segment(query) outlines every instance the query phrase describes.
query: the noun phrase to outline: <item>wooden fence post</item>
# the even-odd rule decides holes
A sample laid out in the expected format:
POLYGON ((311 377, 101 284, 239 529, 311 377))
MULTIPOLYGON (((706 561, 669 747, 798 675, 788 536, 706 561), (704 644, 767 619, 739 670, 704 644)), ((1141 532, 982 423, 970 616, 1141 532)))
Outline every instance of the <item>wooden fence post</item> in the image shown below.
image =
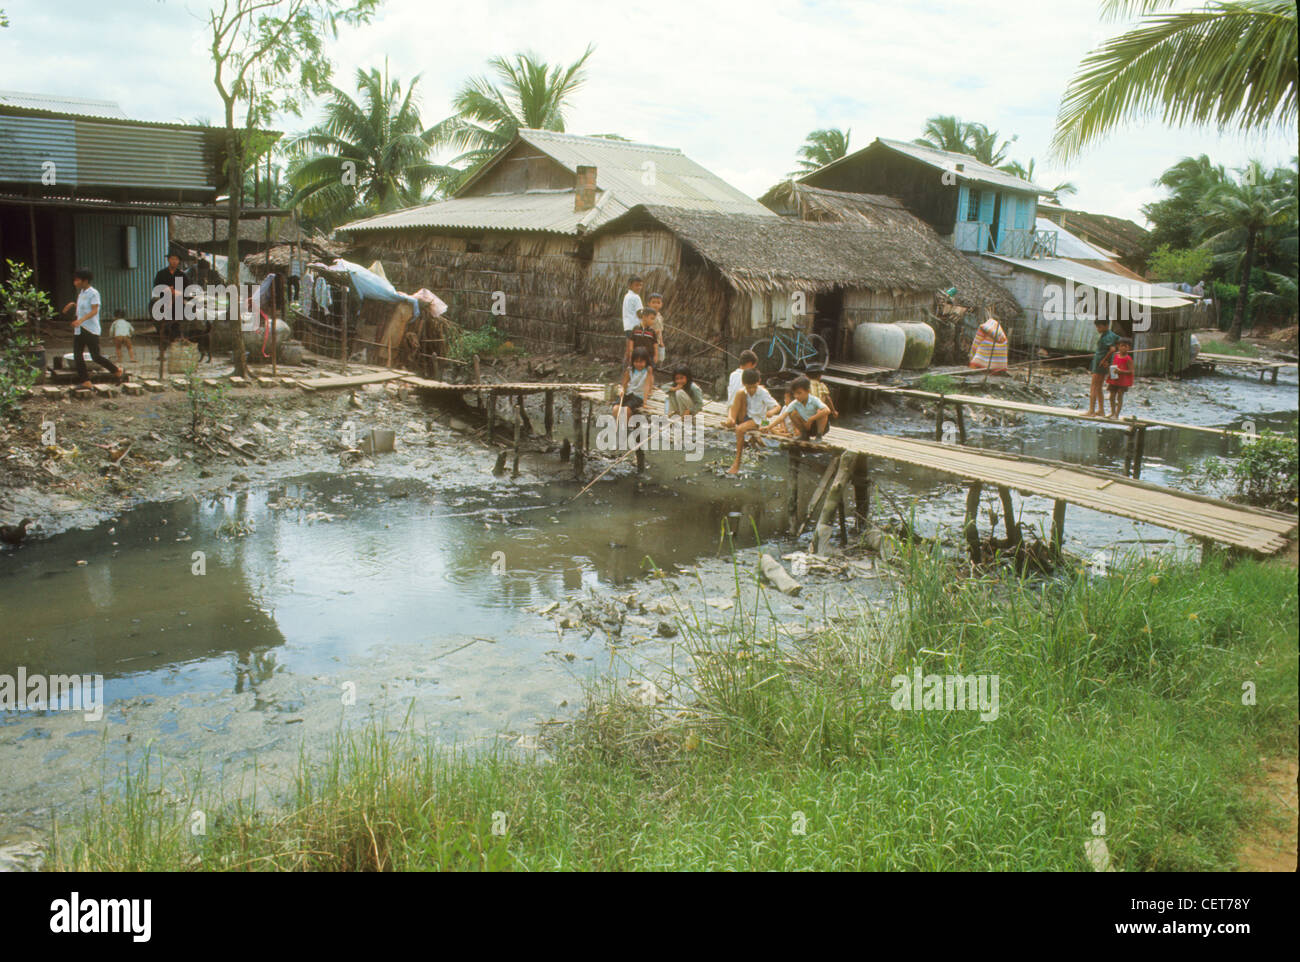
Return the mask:
POLYGON ((978 481, 972 481, 969 485, 965 508, 965 516, 963 529, 972 561, 978 563, 981 559, 981 548, 978 530, 978 511, 982 484, 978 481))

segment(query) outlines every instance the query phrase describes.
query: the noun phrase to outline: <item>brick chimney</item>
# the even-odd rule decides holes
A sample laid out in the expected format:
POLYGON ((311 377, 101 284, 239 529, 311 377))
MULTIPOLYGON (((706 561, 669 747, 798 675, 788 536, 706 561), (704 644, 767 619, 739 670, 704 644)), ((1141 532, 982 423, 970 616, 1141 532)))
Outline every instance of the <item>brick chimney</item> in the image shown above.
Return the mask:
POLYGON ((593 166, 587 166, 579 165, 577 169, 575 185, 575 197, 574 208, 575 212, 586 211, 594 208, 596 197, 596 184, 597 168, 593 166))

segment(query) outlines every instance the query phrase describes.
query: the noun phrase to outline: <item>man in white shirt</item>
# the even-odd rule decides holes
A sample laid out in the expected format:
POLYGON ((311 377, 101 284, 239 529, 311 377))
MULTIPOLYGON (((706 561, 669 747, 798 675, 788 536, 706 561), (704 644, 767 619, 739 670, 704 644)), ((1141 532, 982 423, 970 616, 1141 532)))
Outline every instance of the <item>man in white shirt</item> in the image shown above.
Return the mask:
POLYGON ((622 318, 623 328, 625 335, 639 325, 639 312, 644 308, 640 295, 643 285, 642 278, 634 276, 629 281, 628 290, 625 294, 622 306, 622 318))
POLYGON ((81 387, 91 387, 91 382, 82 351, 89 348, 92 360, 112 372, 119 382, 124 380, 124 372, 100 353, 99 338, 101 331, 101 299, 98 291, 91 285, 92 273, 86 269, 79 269, 74 272, 73 283, 79 294, 75 302, 69 302, 64 309, 64 313, 75 308, 73 351, 81 387))

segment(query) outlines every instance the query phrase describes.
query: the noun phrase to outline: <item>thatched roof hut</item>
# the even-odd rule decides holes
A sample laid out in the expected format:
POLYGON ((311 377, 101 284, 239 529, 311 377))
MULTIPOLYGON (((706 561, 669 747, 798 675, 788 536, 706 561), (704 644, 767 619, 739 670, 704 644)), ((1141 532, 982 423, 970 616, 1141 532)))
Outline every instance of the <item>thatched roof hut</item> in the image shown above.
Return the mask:
POLYGON ((908 211, 902 203, 888 196, 825 190, 789 180, 772 188, 759 200, 777 212, 820 227, 837 225, 851 232, 839 235, 845 239, 841 258, 856 264, 862 283, 851 286, 924 291, 928 294, 953 287, 958 290, 953 300, 966 307, 992 309, 1000 318, 1013 319, 1021 310, 1014 297, 953 246, 945 242, 934 229, 908 211))

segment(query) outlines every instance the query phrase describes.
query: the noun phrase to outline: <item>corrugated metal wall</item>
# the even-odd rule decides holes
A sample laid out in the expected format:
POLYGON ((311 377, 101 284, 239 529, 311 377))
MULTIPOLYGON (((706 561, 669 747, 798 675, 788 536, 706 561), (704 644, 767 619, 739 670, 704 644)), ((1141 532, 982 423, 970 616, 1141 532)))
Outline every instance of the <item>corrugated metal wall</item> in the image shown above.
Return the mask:
POLYGON ((123 125, 89 120, 0 115, 0 183, 40 184, 48 189, 65 186, 134 188, 160 194, 187 192, 209 194, 216 190, 216 152, 204 131, 123 125), (45 162, 54 162, 54 183, 50 183, 45 162))
POLYGON ((148 319, 153 277, 165 265, 168 247, 168 225, 166 217, 119 214, 77 214, 73 217, 74 246, 76 266, 89 268, 94 274, 93 284, 100 293, 105 317, 111 318, 115 309, 124 308, 132 320, 148 319), (123 259, 125 229, 128 225, 136 228, 136 268, 125 269, 123 259))

